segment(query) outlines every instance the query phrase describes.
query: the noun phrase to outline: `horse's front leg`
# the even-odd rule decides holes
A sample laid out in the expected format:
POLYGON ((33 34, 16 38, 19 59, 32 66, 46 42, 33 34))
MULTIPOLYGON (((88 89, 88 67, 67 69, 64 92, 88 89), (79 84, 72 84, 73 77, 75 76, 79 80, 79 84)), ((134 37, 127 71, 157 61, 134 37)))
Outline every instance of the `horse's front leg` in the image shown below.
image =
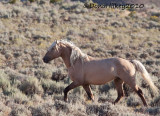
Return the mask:
POLYGON ((94 101, 94 97, 90 87, 89 85, 83 85, 83 87, 85 90, 90 100, 94 101))
POLYGON ((68 100, 67 93, 71 90, 81 85, 77 84, 76 85, 73 81, 71 84, 64 89, 64 101, 67 101, 68 100))

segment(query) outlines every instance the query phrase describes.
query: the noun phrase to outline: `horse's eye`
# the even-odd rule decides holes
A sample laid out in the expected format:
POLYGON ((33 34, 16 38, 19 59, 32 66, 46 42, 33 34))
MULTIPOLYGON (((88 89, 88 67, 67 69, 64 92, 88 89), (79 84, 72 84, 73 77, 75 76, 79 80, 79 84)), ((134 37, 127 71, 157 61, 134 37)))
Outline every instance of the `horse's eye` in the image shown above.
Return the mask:
POLYGON ((53 47, 52 49, 53 53, 56 49, 56 47, 53 47))
POLYGON ((52 50, 53 51, 56 49, 53 47, 52 50))

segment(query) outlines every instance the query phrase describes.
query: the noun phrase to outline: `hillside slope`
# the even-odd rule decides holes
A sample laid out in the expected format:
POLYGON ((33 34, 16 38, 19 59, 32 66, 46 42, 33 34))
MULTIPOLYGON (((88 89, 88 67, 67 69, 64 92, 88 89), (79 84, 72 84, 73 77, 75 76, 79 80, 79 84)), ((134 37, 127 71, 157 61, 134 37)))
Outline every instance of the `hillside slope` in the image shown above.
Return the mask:
POLYGON ((75 116, 96 115, 104 116, 105 115, 111 116, 124 115, 134 116, 149 115, 159 115, 160 111, 160 95, 155 96, 140 75, 137 75, 137 84, 142 88, 145 97, 150 107, 144 107, 138 96, 126 85, 124 85, 125 92, 125 96, 118 104, 114 105, 111 103, 116 99, 117 95, 113 82, 111 82, 105 85, 96 86, 92 86, 92 88, 95 98, 94 102, 89 101, 85 92, 82 87, 77 88, 70 92, 69 97, 69 102, 65 103, 63 100, 63 89, 72 81, 66 76, 67 71, 61 58, 56 59, 49 64, 43 63, 42 59, 48 48, 55 40, 64 39, 71 41, 85 53, 91 56, 102 58, 119 57, 127 59, 136 59, 142 62, 152 77, 156 86, 160 89, 160 45, 160 11, 158 7, 150 5, 146 6, 142 11, 134 11, 104 8, 100 9, 95 8, 91 9, 84 8, 84 3, 80 2, 62 2, 53 4, 49 3, 49 0, 41 0, 33 3, 27 2, 17 2, 14 4, 7 4, 0 2, 0 115, 5 116, 9 115, 13 116, 17 115, 22 116, 40 115, 41 116, 71 115, 75 116), (55 77, 67 77, 63 80, 55 81, 55 77))

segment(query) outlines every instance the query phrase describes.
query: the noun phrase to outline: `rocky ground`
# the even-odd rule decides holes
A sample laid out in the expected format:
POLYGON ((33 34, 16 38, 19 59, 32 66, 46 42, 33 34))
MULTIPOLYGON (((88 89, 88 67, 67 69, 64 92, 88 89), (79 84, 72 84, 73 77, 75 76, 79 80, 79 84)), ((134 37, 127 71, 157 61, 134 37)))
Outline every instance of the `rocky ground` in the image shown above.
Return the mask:
POLYGON ((28 2, 17 2, 13 4, 2 2, 0 2, 0 115, 5 116, 9 115, 14 116, 44 116, 67 115, 79 116, 92 115, 108 116, 127 115, 131 116, 138 115, 158 115, 160 112, 160 95, 154 95, 140 75, 137 76, 137 83, 142 88, 145 97, 150 107, 144 107, 139 97, 126 85, 124 85, 125 91, 125 96, 118 104, 114 105, 111 103, 116 99, 117 95, 113 82, 99 86, 92 86, 92 88, 95 98, 94 102, 89 101, 83 88, 79 87, 70 92, 69 97, 69 102, 65 103, 63 100, 63 89, 72 81, 66 76, 67 72, 62 60, 59 58, 53 61, 49 64, 44 64, 42 59, 47 49, 55 40, 64 39, 71 41, 85 53, 91 56, 102 58, 119 57, 127 59, 136 59, 142 62, 150 74, 156 86, 160 89, 160 26, 160 9, 156 5, 148 4, 147 3, 143 9, 129 9, 123 10, 119 9, 101 8, 98 9, 94 8, 90 9, 84 8, 84 3, 80 2, 60 2, 52 4, 47 0, 40 0, 32 3, 28 2), (67 77, 63 80, 55 81, 55 77, 67 77))

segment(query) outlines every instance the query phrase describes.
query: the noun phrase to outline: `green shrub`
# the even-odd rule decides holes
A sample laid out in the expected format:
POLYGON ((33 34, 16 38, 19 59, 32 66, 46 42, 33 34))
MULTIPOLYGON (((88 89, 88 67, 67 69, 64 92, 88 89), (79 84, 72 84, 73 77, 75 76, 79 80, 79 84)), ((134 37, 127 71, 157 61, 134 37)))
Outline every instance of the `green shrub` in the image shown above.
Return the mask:
POLYGON ((63 0, 50 0, 50 4, 51 3, 61 2, 63 0))
POLYGON ((0 89, 1 87, 3 91, 10 87, 10 82, 8 78, 8 75, 5 74, 3 70, 0 70, 0 89))
POLYGON ((160 108, 158 107, 152 107, 150 108, 149 108, 145 111, 147 112, 151 115, 155 115, 153 116, 157 115, 158 116, 159 113, 160 115, 160 108))
POLYGON ((16 104, 12 105, 12 111, 10 112, 10 116, 31 116, 31 113, 28 109, 28 108, 21 104, 16 104))
POLYGON ((159 20, 160 22, 160 18, 156 16, 152 16, 151 15, 150 20, 158 22, 159 20))
POLYGON ((15 4, 16 2, 16 0, 10 0, 9 3, 11 4, 15 4))
POLYGON ((24 94, 18 89, 14 87, 10 87, 6 88, 4 91, 3 89, 3 94, 9 96, 9 98, 14 100, 14 102, 22 104, 20 103, 27 103, 28 99, 26 95, 24 94))
POLYGON ((131 11, 129 14, 129 16, 133 18, 136 14, 136 11, 131 11))
POLYGON ((64 89, 64 84, 63 84, 60 82, 56 83, 56 82, 49 79, 42 79, 41 82, 43 88, 45 92, 45 93, 50 94, 57 93, 55 94, 59 93, 62 93, 64 89))
POLYGON ((40 78, 49 79, 52 77, 52 72, 49 70, 43 69, 39 69, 41 70, 37 70, 36 73, 36 78, 37 76, 40 80, 40 78))
POLYGON ((28 0, 31 2, 35 2, 37 0, 28 0))
POLYGON ((28 99, 26 95, 22 93, 19 89, 15 88, 11 91, 13 91, 11 96, 14 100, 14 102, 19 104, 23 104, 28 102, 28 99))
POLYGON ((37 78, 33 77, 29 77, 25 80, 27 81, 22 82, 19 88, 20 88, 20 90, 24 93, 28 95, 38 94, 42 94, 43 92, 43 90, 40 84, 40 83, 37 78))
POLYGON ((4 78, 0 78, 0 86, 3 90, 9 87, 10 87, 10 83, 8 79, 4 78))

